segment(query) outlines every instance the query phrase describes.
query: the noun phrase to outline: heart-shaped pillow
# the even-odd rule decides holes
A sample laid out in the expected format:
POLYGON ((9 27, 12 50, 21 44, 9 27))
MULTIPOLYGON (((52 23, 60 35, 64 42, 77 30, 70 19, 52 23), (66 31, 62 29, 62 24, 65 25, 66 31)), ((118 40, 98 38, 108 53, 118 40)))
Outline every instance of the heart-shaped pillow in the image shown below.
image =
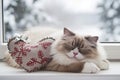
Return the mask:
POLYGON ((49 54, 51 46, 50 46, 54 41, 54 39, 50 37, 49 38, 45 38, 38 42, 34 44, 31 44, 26 42, 18 37, 13 37, 15 38, 10 39, 8 43, 8 49, 11 54, 11 55, 16 62, 18 64, 22 67, 27 71, 29 72, 36 71, 39 69, 41 69, 43 67, 50 61, 51 57, 49 54))

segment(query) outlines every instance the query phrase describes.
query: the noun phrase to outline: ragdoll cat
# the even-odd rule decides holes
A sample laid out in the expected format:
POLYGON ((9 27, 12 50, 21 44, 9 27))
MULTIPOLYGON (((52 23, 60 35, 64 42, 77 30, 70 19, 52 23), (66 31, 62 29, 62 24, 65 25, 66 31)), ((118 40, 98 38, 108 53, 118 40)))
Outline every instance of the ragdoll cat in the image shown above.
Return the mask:
POLYGON ((102 48, 98 46, 100 45, 98 43, 97 45, 98 37, 96 36, 84 36, 78 35, 69 30, 65 28, 64 29, 64 33, 61 37, 57 38, 55 42, 52 45, 51 53, 50 54, 52 55, 52 59, 53 58, 51 62, 47 65, 46 70, 54 71, 67 72, 78 72, 91 73, 95 73, 100 71, 101 70, 110 68, 109 67, 109 65, 104 52, 102 48))
MULTIPOLYGON (((62 33, 62 35, 58 33, 59 34, 56 34, 57 30, 50 30, 50 32, 48 28, 43 29, 45 30, 39 29, 39 30, 37 33, 36 31, 32 32, 30 30, 30 34, 28 34, 29 38, 32 39, 32 43, 33 42, 37 40, 40 40, 40 38, 45 38, 43 37, 49 36, 54 37, 54 33, 55 34, 57 35, 57 38, 55 37, 56 40, 52 45, 51 53, 50 53, 53 59, 52 60, 48 65, 49 66, 46 66, 45 70, 55 71, 68 72, 79 72, 90 73, 94 73, 98 72, 103 69, 108 69, 109 67, 109 63, 106 58, 105 52, 104 51, 97 42, 98 41, 98 37, 96 36, 86 36, 78 35, 65 28, 64 29, 64 33, 62 33), (46 32, 49 34, 40 34, 41 30, 42 32, 46 32), (51 32, 53 35, 49 35, 51 32)), ((8 53, 7 56, 5 58, 7 63, 12 66, 17 67, 19 67, 11 57, 8 53)))

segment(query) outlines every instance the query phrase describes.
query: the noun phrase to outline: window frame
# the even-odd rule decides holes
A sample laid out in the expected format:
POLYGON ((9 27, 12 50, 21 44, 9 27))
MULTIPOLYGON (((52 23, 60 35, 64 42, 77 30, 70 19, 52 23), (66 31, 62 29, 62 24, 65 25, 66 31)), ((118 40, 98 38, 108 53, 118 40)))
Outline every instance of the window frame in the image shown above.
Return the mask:
MULTIPOLYGON (((108 57, 108 59, 115 60, 120 60, 120 43, 101 43, 101 44, 104 48, 107 53, 108 57)), ((4 32, 3 26, 4 26, 2 22, 2 18, 3 14, 2 15, 3 11, 2 13, 2 7, 3 3, 2 5, 2 0, 0 0, 0 52, 1 50, 0 55, 0 59, 4 58, 5 53, 7 50, 7 43, 4 43, 3 40, 4 33, 3 30, 4 32)))
POLYGON ((6 49, 7 51, 6 43, 3 43, 3 28, 2 25, 3 27, 2 20, 2 15, 3 17, 2 10, 2 0, 0 0, 0 59, 3 59, 5 54, 6 49))
POLYGON ((101 43, 101 47, 102 45, 105 50, 107 54, 108 59, 112 61, 120 61, 120 43, 101 43))

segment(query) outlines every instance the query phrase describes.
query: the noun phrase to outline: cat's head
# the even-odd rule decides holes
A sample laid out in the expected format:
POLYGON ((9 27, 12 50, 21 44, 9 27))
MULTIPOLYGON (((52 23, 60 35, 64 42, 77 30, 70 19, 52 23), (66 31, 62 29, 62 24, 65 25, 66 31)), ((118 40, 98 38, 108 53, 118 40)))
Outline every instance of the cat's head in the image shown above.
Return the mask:
POLYGON ((73 32, 69 30, 66 28, 64 28, 64 32, 62 33, 64 33, 62 37, 59 41, 58 43, 57 41, 56 47, 55 47, 59 54, 63 54, 69 58, 74 58, 79 60, 87 58, 96 58, 98 54, 97 50, 97 46, 98 36, 80 36, 79 34, 79 36, 73 32))

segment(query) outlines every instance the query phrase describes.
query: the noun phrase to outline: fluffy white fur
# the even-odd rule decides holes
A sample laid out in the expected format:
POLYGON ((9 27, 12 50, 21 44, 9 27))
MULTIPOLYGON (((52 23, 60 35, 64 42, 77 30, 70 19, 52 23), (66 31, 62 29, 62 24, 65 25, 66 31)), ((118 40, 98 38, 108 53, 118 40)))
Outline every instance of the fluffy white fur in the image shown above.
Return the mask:
MULTIPOLYGON (((104 51, 103 46, 102 48, 99 42, 97 47, 98 51, 98 55, 100 56, 95 58, 97 59, 84 59, 84 56, 81 55, 83 54, 79 55, 81 54, 77 55, 78 60, 79 59, 83 59, 82 62, 85 62, 84 68, 83 68, 82 72, 87 73, 95 73, 101 71, 99 70, 104 70, 109 68, 109 61, 108 63, 107 58, 105 50, 104 51)), ((55 49, 56 44, 58 43, 61 38, 61 34, 60 36, 61 33, 56 34, 55 32, 55 35, 60 35, 56 37, 56 40, 58 41, 56 41, 52 44, 51 55, 54 55, 55 54, 54 58, 52 59, 55 59, 56 62, 62 65, 68 65, 72 63, 77 62, 77 61, 74 57, 73 59, 71 58, 72 59, 68 58, 62 54, 58 54, 56 53, 60 53, 55 49)), ((68 52, 68 57, 70 57, 74 55, 72 54, 74 51, 77 52, 78 52, 77 49, 73 50, 70 55, 68 52)))
MULTIPOLYGON (((52 46, 51 55, 58 53, 54 48, 54 47, 59 40, 61 40, 58 38, 61 38, 61 34, 63 31, 62 29, 60 30, 52 28, 43 28, 37 27, 33 29, 31 29, 29 30, 24 33, 26 35, 30 38, 32 42, 34 42, 38 41, 43 38, 47 36, 53 37, 57 40, 52 46)), ((84 59, 81 61, 86 62, 82 71, 82 72, 89 73, 99 72, 101 68, 102 69, 108 69, 109 67, 109 62, 106 60, 107 56, 106 58, 106 53, 105 53, 103 48, 99 46, 98 47, 99 54, 97 55, 101 55, 97 58, 95 59, 84 59)), ((72 59, 66 58, 67 57, 62 54, 58 54, 56 55, 55 55, 53 59, 55 59, 56 62, 62 65, 68 65, 72 63, 77 62, 77 61, 76 59, 72 59)), ((8 56, 9 55, 5 56, 6 61, 9 62, 10 65, 14 66, 18 65, 10 58, 7 58, 11 56, 10 55, 8 56)), ((100 45, 99 43, 98 45, 100 45)), ((81 58, 81 55, 80 56, 81 58)))
POLYGON ((100 68, 98 66, 91 62, 86 62, 84 65, 84 69, 83 67, 82 73, 96 73, 100 71, 100 68))

